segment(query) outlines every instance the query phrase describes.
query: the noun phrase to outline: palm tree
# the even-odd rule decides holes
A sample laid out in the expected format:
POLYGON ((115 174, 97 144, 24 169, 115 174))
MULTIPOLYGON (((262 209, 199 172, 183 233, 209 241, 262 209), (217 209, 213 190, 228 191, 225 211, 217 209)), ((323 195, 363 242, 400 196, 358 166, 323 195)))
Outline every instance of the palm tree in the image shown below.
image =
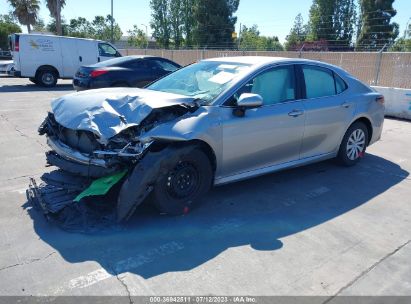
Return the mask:
POLYGON ((31 32, 31 26, 37 23, 39 8, 40 10, 39 0, 7 0, 13 8, 13 15, 16 16, 20 24, 28 26, 27 27, 28 34, 31 32))
POLYGON ((56 24, 57 35, 62 35, 62 28, 61 13, 61 9, 66 5, 65 0, 46 0, 46 5, 50 12, 51 17, 55 18, 56 24))

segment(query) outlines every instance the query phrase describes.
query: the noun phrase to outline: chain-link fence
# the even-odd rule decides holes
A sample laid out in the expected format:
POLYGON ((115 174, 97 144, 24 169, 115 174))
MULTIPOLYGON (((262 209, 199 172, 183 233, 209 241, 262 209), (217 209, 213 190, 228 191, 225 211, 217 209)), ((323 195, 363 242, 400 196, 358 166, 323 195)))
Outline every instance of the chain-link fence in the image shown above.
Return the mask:
POLYGON ((194 50, 179 50, 143 49, 121 49, 122 55, 148 55, 159 56, 170 59, 182 65, 186 65, 202 59, 217 57, 240 56, 270 56, 294 58, 304 58, 322 61, 339 66, 346 70, 364 82, 370 85, 392 87, 411 89, 411 52, 315 52, 298 52, 276 51, 228 51, 200 49, 194 50))

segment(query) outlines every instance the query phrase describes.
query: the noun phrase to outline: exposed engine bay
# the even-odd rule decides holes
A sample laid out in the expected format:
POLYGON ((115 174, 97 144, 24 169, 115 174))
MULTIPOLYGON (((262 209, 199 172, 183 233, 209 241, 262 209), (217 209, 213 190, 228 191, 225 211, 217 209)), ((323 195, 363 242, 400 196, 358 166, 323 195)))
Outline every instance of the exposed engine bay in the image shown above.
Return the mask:
POLYGON ((46 152, 47 165, 59 168, 43 175, 39 184, 32 178, 27 193, 28 199, 36 206, 42 209, 46 216, 67 230, 88 230, 105 222, 118 222, 127 220, 148 195, 152 189, 152 184, 167 165, 167 158, 176 157, 172 146, 168 143, 153 139, 141 141, 140 137, 161 124, 176 120, 196 111, 200 107, 195 103, 183 103, 177 99, 167 103, 164 97, 176 98, 174 94, 162 93, 148 93, 144 90, 137 90, 137 96, 110 96, 99 100, 88 106, 81 105, 82 109, 78 112, 79 102, 76 98, 82 93, 72 94, 74 101, 64 97, 53 102, 52 109, 38 129, 39 134, 47 136, 47 143, 52 150, 46 152), (161 103, 146 102, 148 95, 158 95, 163 94, 161 103))

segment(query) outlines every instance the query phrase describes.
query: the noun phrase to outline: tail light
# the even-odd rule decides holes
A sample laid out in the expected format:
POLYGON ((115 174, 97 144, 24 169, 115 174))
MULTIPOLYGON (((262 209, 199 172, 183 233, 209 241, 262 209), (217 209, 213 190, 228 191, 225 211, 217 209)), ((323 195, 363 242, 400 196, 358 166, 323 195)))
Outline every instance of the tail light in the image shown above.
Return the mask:
POLYGON ((108 70, 102 69, 97 69, 99 70, 94 70, 90 73, 90 77, 95 78, 105 74, 108 73, 108 70))
POLYGON ((16 38, 15 41, 14 51, 17 52, 19 52, 19 35, 16 35, 15 38, 16 38))
POLYGON ((385 100, 384 96, 378 96, 376 99, 377 102, 383 105, 384 105, 385 101, 385 100))

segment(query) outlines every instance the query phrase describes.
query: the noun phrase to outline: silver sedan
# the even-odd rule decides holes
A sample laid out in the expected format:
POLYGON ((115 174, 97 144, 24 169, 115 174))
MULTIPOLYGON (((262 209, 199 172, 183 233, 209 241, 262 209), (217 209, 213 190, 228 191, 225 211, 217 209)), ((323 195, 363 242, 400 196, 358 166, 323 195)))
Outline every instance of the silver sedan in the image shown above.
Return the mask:
POLYGON ((82 176, 97 178, 125 172, 120 179, 116 212, 118 220, 126 219, 148 195, 161 212, 171 214, 184 214, 195 206, 212 185, 219 185, 332 158, 336 158, 342 165, 352 166, 362 159, 367 147, 380 139, 384 118, 384 97, 339 67, 320 62, 298 59, 263 57, 233 57, 204 60, 181 69, 153 83, 145 89, 123 88, 95 90, 68 95, 52 102, 52 111, 40 129, 40 134, 46 134, 52 151, 47 157, 49 163, 69 172, 82 176))

